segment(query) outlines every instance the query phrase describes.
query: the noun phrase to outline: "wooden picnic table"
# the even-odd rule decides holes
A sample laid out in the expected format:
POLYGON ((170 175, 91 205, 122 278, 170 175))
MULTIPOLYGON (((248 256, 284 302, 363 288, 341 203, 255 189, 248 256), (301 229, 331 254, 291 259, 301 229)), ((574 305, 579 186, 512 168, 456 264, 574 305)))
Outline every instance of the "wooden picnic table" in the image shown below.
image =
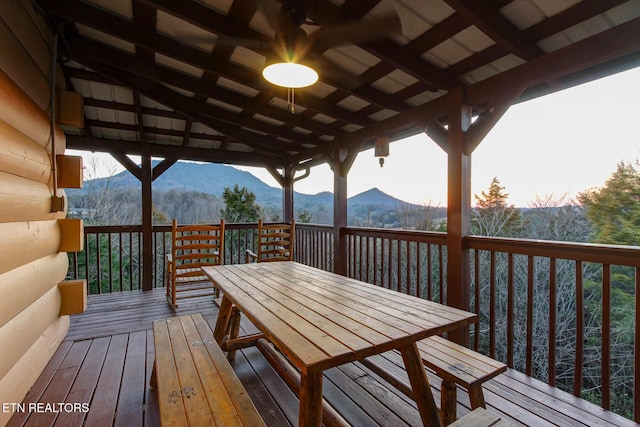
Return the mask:
POLYGON ((223 297, 214 336, 223 349, 233 308, 237 307, 262 333, 300 372, 300 403, 299 426, 322 426, 322 379, 324 370, 346 363, 365 359, 372 355, 396 349, 401 352, 416 402, 424 425, 439 426, 441 422, 416 342, 422 339, 468 325, 476 321, 475 314, 371 285, 363 282, 294 262, 277 262, 204 267, 203 270, 222 291, 223 297))

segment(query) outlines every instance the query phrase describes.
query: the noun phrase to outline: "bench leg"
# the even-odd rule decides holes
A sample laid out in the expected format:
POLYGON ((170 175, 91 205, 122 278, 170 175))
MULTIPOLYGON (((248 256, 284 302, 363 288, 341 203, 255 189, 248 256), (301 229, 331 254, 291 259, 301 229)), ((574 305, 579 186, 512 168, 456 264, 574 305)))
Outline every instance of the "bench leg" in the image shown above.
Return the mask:
MULTIPOLYGON (((229 323, 229 331, 228 340, 232 340, 238 338, 239 334, 241 317, 240 312, 238 308, 234 306, 232 309, 231 316, 229 323)), ((227 353, 227 359, 232 362, 236 356, 236 350, 232 350, 227 353)))
POLYGON ((154 358, 154 362, 150 379, 150 387, 154 389, 157 388, 157 382, 156 365, 156 361, 154 358))
POLYGON ((486 407, 482 388, 480 384, 470 386, 469 392, 469 396, 472 410, 479 408, 484 408, 486 407))
POLYGON ((457 387, 453 381, 443 380, 441 384, 441 408, 442 424, 446 426, 456 421, 457 415, 457 387))

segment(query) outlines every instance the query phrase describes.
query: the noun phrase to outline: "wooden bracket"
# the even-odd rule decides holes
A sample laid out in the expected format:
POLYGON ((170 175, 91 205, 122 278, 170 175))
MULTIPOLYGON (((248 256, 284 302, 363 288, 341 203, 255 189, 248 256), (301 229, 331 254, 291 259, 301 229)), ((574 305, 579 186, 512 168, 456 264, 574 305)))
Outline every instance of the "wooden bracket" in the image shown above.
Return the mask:
POLYGON ((82 313, 87 309, 87 287, 86 280, 82 279, 83 280, 67 280, 59 283, 58 285, 61 295, 61 303, 59 316, 82 313))
POLYGON ((59 219, 58 224, 60 228, 61 236, 60 244, 57 252, 78 252, 83 250, 84 246, 84 236, 83 219, 64 218, 66 219, 59 219))

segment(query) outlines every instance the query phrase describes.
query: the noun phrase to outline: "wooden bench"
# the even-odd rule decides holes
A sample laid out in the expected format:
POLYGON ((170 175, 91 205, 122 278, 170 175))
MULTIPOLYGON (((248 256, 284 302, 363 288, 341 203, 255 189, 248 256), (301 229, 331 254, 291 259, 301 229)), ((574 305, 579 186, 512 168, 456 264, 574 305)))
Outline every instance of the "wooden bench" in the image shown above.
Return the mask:
POLYGON ((466 415, 452 424, 451 427, 509 427, 514 425, 502 419, 495 415, 488 412, 483 408, 478 408, 466 415))
POLYGON ((150 384, 152 388, 157 388, 161 426, 191 426, 214 425, 237 426, 261 426, 265 425, 240 381, 235 374, 225 355, 213 338, 213 332, 200 314, 196 314, 153 321, 155 349, 155 360, 150 384))
MULTIPOLYGON (((438 377, 442 378, 441 393, 441 412, 443 425, 448 425, 456 420, 457 394, 457 385, 467 389, 472 409, 486 407, 482 387, 482 383, 507 370, 506 365, 460 345, 438 336, 434 336, 417 342, 417 346, 426 367, 434 371, 438 377)), ((390 373, 373 361, 366 359, 363 364, 407 395, 411 397, 411 389, 405 382, 390 373)))
POLYGON ((443 424, 447 425, 456 420, 457 392, 456 383, 468 391, 470 401, 472 409, 485 408, 485 403, 482 384, 486 381, 505 371, 508 367, 504 364, 439 336, 435 336, 418 342, 417 345, 426 366, 434 371, 442 379, 441 394, 441 408, 443 419, 443 424))

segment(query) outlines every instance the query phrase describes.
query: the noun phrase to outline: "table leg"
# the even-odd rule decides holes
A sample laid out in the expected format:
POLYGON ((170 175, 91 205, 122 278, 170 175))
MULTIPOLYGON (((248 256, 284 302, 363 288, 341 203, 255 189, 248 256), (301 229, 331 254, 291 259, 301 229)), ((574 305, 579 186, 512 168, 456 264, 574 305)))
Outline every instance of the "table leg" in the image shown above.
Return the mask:
POLYGON ((322 427, 322 386, 323 374, 322 370, 309 370, 301 373, 299 427, 322 427))
POLYGON ((413 392, 414 398, 418 407, 422 421, 424 426, 442 426, 441 420, 439 414, 422 361, 419 351, 415 343, 409 345, 400 349, 413 392))
POLYGON ((222 346, 228 331, 230 320, 232 313, 233 303, 227 297, 223 295, 222 301, 220 307, 216 323, 214 330, 214 337, 218 345, 222 346))

